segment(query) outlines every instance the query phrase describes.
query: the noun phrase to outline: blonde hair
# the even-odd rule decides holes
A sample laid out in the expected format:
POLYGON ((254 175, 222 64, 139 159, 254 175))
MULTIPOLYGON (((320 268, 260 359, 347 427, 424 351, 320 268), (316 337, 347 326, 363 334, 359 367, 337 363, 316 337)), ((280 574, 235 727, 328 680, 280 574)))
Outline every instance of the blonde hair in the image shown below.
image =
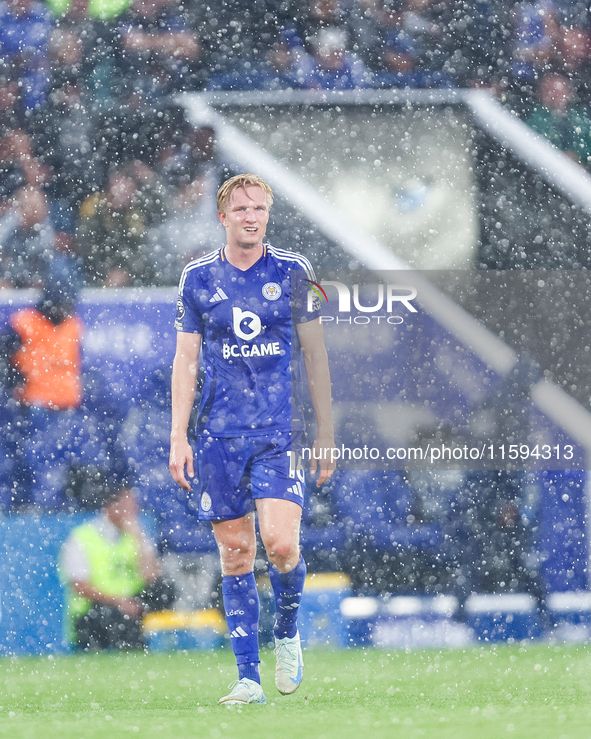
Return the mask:
POLYGON ((225 181, 217 193, 217 208, 219 213, 226 213, 226 209, 229 202, 234 191, 239 188, 246 190, 247 187, 261 187, 265 194, 269 210, 273 202, 273 193, 271 188, 260 176, 253 174, 239 174, 225 181))

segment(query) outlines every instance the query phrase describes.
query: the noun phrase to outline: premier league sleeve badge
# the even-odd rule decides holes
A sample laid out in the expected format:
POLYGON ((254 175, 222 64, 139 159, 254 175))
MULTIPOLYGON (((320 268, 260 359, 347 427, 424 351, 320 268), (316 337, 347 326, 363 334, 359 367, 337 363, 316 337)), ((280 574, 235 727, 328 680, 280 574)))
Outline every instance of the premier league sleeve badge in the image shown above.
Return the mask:
POLYGON ((176 316, 174 324, 175 329, 182 330, 183 326, 183 321, 185 314, 185 308, 184 303, 180 294, 177 299, 176 310, 176 316))

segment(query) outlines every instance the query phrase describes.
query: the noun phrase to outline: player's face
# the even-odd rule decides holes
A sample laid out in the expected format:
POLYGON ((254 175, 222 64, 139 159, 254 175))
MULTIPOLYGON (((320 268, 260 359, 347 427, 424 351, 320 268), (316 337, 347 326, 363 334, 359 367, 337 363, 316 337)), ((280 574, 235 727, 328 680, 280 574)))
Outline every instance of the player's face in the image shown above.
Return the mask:
POLYGON ((262 245, 269 217, 269 210, 265 193, 260 186, 252 186, 247 188, 237 188, 232 194, 226 209, 226 213, 219 213, 219 218, 226 231, 228 245, 244 249, 251 249, 262 245))

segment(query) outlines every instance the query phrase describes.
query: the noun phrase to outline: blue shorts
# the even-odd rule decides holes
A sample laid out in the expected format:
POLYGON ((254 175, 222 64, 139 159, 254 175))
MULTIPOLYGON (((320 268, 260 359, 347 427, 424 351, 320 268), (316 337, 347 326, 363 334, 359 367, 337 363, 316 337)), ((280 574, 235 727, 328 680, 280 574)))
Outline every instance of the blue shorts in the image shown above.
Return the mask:
POLYGON ((261 436, 226 438, 200 436, 197 446, 198 512, 200 520, 229 520, 242 517, 255 509, 255 500, 262 498, 276 498, 291 501, 303 507, 304 501, 305 479, 299 451, 303 443, 303 433, 292 434, 288 431, 261 436))

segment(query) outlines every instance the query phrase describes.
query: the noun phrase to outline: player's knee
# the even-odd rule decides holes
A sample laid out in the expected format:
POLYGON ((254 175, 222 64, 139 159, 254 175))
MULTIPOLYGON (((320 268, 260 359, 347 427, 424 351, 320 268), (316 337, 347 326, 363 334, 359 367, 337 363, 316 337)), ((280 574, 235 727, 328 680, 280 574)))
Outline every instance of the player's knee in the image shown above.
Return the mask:
POLYGON ((246 545, 242 546, 237 545, 236 547, 220 546, 220 556, 223 574, 231 576, 235 575, 244 574, 252 570, 256 552, 252 547, 246 545))
POLYGON ((290 541, 276 541, 267 547, 267 553, 270 561, 281 571, 287 571, 295 566, 299 558, 299 549, 290 541))
POLYGON ((254 557, 243 556, 235 556, 227 558, 221 557, 222 574, 228 576, 235 576, 245 574, 252 571, 254 566, 254 557))

